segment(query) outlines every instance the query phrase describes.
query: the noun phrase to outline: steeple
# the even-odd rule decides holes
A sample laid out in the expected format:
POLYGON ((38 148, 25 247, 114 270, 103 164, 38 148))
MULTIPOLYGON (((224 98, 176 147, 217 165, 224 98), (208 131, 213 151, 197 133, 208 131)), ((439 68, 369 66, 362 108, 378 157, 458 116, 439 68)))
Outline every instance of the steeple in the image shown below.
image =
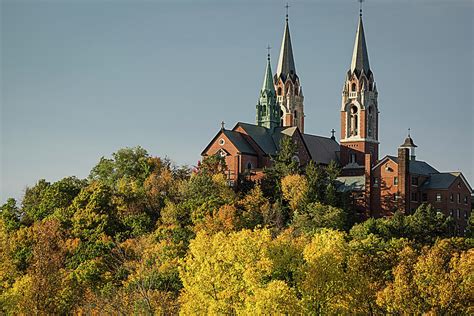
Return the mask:
POLYGON ((286 17, 285 28, 281 46, 276 75, 277 77, 281 77, 284 81, 289 75, 291 76, 296 75, 295 63, 294 62, 292 47, 290 34, 288 22, 288 17, 286 17))
POLYGON ((363 174, 363 166, 368 163, 376 162, 378 160, 379 134, 379 122, 378 93, 375 85, 374 76, 370 68, 362 18, 362 0, 358 0, 361 4, 357 30, 355 40, 350 69, 347 72, 342 93, 341 112, 341 118, 340 159, 345 175, 357 175, 363 174), (369 162, 364 158, 366 154, 370 154, 371 158, 369 162))
POLYGON ((299 128, 300 132, 304 133, 304 107, 303 103, 304 99, 302 88, 296 71, 290 35, 288 19, 288 4, 285 6, 286 10, 286 15, 284 31, 277 68, 277 71, 274 77, 274 83, 277 96, 277 100, 280 108, 280 126, 289 127, 295 126, 299 128))
MULTIPOLYGON (((271 67, 270 59, 270 55, 268 52, 267 57, 267 63, 265 72, 264 79, 258 103, 256 107, 256 121, 257 125, 265 127, 269 129, 273 129, 280 125, 279 111, 279 107, 277 103, 275 89, 273 83, 273 77, 271 67)), ((267 48, 269 51, 270 47, 267 48)))
POLYGON ((262 88, 262 91, 267 90, 273 92, 275 95, 275 89, 273 83, 273 78, 270 61, 270 55, 268 52, 267 57, 267 64, 265 73, 264 80, 262 88))
POLYGON ((358 26, 356 35, 354 47, 351 64, 350 73, 359 76, 362 71, 369 77, 370 69, 368 55, 363 25, 362 19, 362 15, 360 12, 358 26))

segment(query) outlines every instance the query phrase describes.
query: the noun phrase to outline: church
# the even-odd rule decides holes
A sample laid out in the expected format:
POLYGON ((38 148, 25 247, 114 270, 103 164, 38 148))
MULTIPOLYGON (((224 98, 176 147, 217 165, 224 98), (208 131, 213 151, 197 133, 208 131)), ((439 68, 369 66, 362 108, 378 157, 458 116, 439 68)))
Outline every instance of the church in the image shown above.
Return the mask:
POLYGON ((379 120, 378 93, 374 75, 370 67, 361 10, 359 16, 351 63, 345 77, 340 110, 340 139, 337 143, 333 129, 331 137, 308 134, 304 133, 305 121, 303 92, 295 65, 289 28, 288 13, 286 16, 283 37, 276 72, 273 76, 270 58, 268 54, 263 83, 257 103, 255 124, 239 122, 231 129, 225 129, 223 122, 220 130, 200 154, 204 157, 214 155, 219 155, 224 158, 227 166, 226 174, 229 185, 234 185, 241 176, 250 174, 253 181, 263 177, 263 169, 271 165, 271 158, 277 154, 282 137, 291 137, 292 141, 297 144, 297 152, 294 158, 303 167, 311 160, 324 167, 334 160, 341 168, 341 175, 338 179, 338 191, 349 192, 355 209, 366 217, 378 217, 389 216, 399 209, 410 215, 421 203, 430 203, 434 208, 448 216, 452 216, 460 233, 465 231, 471 210, 472 188, 461 172, 440 172, 425 161, 416 160, 415 151, 416 146, 410 134, 399 147, 396 156, 388 155, 379 159, 379 120))

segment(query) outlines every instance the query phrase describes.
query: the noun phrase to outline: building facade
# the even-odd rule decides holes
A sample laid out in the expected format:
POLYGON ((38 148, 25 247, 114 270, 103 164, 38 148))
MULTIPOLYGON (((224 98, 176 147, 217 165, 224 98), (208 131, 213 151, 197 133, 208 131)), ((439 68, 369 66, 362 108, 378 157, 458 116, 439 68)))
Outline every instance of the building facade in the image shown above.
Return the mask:
POLYGON ((429 203, 438 211, 453 217, 461 234, 466 229, 472 206, 472 189, 461 172, 440 172, 428 163, 416 159, 415 150, 416 146, 409 133, 405 141, 397 150, 397 156, 387 155, 379 159, 379 117, 378 92, 373 73, 370 67, 367 46, 361 13, 358 19, 358 23, 350 67, 345 76, 340 111, 340 144, 336 141, 334 134, 330 137, 305 134, 304 98, 300 81, 296 71, 287 15, 285 21, 283 37, 276 72, 272 73, 270 55, 268 55, 263 81, 256 107, 256 124, 238 122, 232 129, 226 129, 223 125, 216 135, 201 153, 203 157, 217 154, 225 158, 227 169, 228 181, 232 185, 243 175, 251 175, 251 179, 258 180, 263 174, 263 169, 271 165, 271 157, 278 153, 282 137, 290 137, 297 145, 297 152, 294 158, 303 166, 312 160, 317 164, 325 166, 334 161, 340 165, 342 171, 338 181, 338 190, 350 193, 354 207, 363 218, 391 216, 395 211, 400 210, 408 214, 413 213, 422 203, 429 203))

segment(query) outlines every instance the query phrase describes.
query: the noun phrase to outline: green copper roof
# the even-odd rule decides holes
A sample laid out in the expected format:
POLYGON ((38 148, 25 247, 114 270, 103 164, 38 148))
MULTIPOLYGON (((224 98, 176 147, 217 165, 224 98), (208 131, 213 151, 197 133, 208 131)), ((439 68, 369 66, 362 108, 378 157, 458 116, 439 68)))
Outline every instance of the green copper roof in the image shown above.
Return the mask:
POLYGON ((271 91, 275 91, 273 83, 273 78, 271 66, 270 61, 270 57, 268 54, 267 63, 262 89, 262 91, 266 90, 271 91))
POLYGON ((369 74, 370 70, 368 55, 363 25, 362 16, 359 16, 359 21, 356 36, 353 53, 350 71, 352 73, 357 72, 359 75, 363 70, 367 76, 369 74))

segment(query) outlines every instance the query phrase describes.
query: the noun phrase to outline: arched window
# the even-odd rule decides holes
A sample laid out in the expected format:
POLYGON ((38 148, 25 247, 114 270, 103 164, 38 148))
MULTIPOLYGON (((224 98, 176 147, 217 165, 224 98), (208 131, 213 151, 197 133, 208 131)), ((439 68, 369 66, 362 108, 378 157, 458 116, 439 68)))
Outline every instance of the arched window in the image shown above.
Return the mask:
POLYGON ((295 109, 294 113, 294 117, 296 120, 297 116, 297 112, 295 109))
POLYGON ((294 90, 294 94, 297 95, 298 95, 298 88, 295 88, 294 90))
POLYGON ((247 169, 250 170, 252 169, 252 165, 251 162, 248 162, 247 165, 247 169))
POLYGON ((280 87, 278 87, 277 94, 280 95, 281 95, 282 91, 282 88, 280 87))
POLYGON ((356 106, 354 105, 352 105, 350 111, 351 120, 350 121, 350 136, 353 136, 358 135, 358 110, 356 106))
POLYGON ((352 83, 352 86, 351 91, 356 91, 356 83, 352 83))
POLYGON ((284 114, 282 110, 280 110, 280 126, 284 126, 284 121, 283 116, 284 114))

